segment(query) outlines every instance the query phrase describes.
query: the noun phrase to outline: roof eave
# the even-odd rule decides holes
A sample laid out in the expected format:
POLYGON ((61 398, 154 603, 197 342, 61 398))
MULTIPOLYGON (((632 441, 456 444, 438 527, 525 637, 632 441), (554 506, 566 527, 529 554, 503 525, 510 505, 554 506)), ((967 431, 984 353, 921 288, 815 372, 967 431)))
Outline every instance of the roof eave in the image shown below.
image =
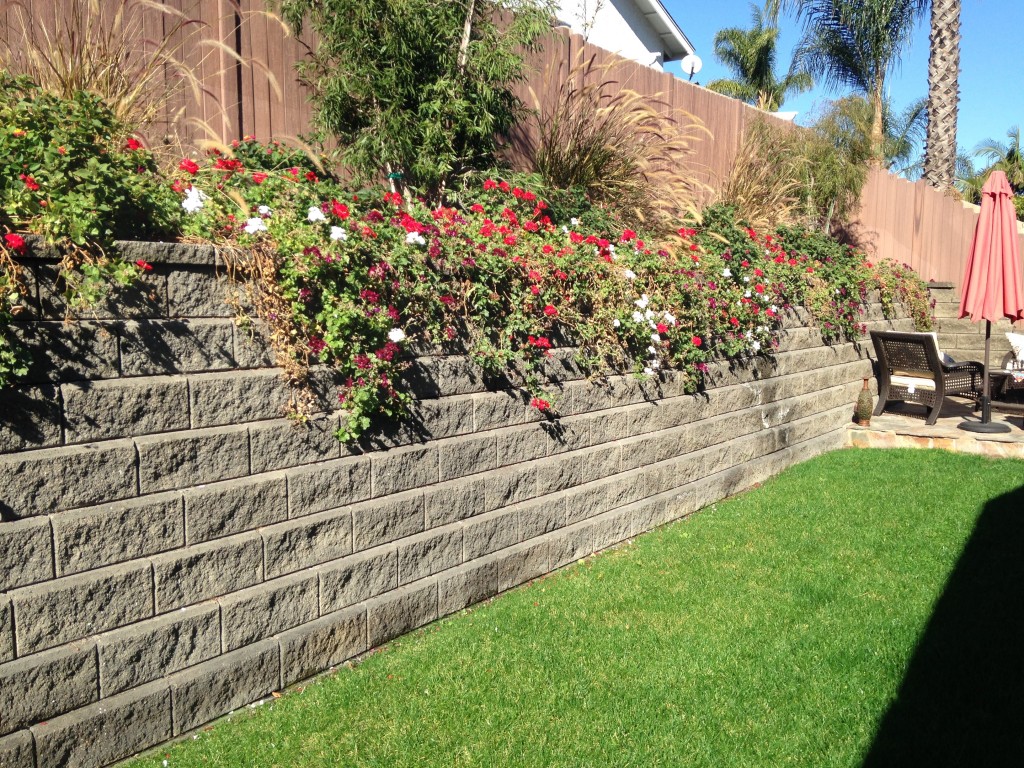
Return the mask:
POLYGON ((661 39, 664 50, 664 61, 672 61, 680 59, 687 55, 695 53, 695 49, 678 25, 662 4, 661 0, 634 0, 638 8, 661 39))

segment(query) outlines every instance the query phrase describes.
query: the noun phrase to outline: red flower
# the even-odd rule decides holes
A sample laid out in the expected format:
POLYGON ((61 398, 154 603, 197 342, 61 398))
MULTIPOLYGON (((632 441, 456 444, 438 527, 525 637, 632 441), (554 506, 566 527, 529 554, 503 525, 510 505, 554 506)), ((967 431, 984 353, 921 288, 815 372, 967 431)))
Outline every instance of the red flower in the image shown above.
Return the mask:
POLYGON ((528 273, 527 277, 532 281, 538 281, 542 280, 542 275, 539 271, 531 269, 528 273))
POLYGON ((553 317, 558 315, 558 311, 553 305, 549 304, 544 307, 543 311, 546 316, 553 317))
POLYGON ((335 199, 331 201, 331 209, 334 215, 340 219, 345 221, 350 215, 349 207, 335 199))
POLYGON ((312 183, 318 182, 318 178, 315 172, 309 170, 305 175, 306 180, 312 183))
POLYGON ((702 345, 702 341, 701 337, 697 336, 691 336, 691 342, 694 346, 699 347, 702 345))
POLYGON ((199 169, 199 165, 189 158, 184 158, 179 164, 179 169, 185 171, 190 174, 193 175, 197 173, 199 169))
POLYGON ((5 233, 4 238, 7 247, 19 254, 25 254, 27 247, 23 237, 15 233, 5 233))
POLYGON ((448 306, 454 305, 455 299, 450 295, 444 295, 439 298, 440 302, 448 306))
POLYGON ((368 289, 361 290, 359 295, 361 299, 371 304, 376 304, 379 302, 380 298, 379 294, 375 291, 368 289))
POLYGON ((23 181, 26 187, 31 191, 38 191, 40 187, 38 183, 37 183, 32 176, 24 174, 19 174, 19 178, 23 181))
POLYGON ((319 355, 327 346, 325 342, 320 338, 315 336, 311 336, 308 343, 309 348, 314 355, 319 355))
POLYGON ((364 354, 358 354, 352 359, 357 369, 365 370, 371 368, 372 365, 369 357, 364 354))
POLYGON ((475 213, 483 213, 485 209, 481 204, 476 203, 471 206, 470 210, 475 213))
POLYGON ((550 409, 550 403, 542 398, 534 397, 529 404, 533 407, 541 411, 546 411, 550 409))
POLYGON ((135 262, 136 266, 145 271, 151 271, 153 268, 151 264, 142 259, 140 259, 135 262))
POLYGON ((636 232, 630 229, 625 229, 622 234, 620 238, 620 242, 628 242, 637 237, 636 232))
POLYGON ((561 280, 565 280, 568 278, 568 274, 561 270, 555 270, 553 274, 557 278, 561 280))
POLYGON ((253 172, 252 177, 253 182, 258 185, 262 184, 268 177, 268 174, 261 172, 253 172))
POLYGON ((534 284, 530 286, 530 290, 533 295, 539 295, 540 291, 540 287, 534 284))
POLYGON ((663 323, 657 323, 656 329, 659 334, 664 334, 668 333, 668 326, 663 323))
POLYGON ((488 191, 495 189, 498 186, 496 182, 491 179, 486 179, 483 185, 483 190, 488 191))
POLYGON ((127 151, 135 151, 139 150, 143 148, 143 146, 139 140, 134 137, 127 138, 126 147, 127 151))

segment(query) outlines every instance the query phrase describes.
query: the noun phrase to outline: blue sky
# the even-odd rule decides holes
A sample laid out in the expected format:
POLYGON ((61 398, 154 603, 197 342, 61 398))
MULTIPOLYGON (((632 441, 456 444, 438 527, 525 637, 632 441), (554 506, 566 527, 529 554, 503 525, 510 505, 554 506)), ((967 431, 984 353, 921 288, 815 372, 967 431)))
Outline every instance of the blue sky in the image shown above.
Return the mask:
MULTIPOLYGON (((1024 2, 1020 0, 963 0, 961 15, 961 62, 958 143, 970 152, 980 141, 990 138, 1005 142, 1007 129, 1015 125, 1024 125, 1024 59, 1020 55, 1021 35, 1024 30, 1024 2)), ((750 28, 751 22, 750 2, 744 0, 663 0, 664 5, 677 21, 703 60, 703 69, 693 79, 702 83, 731 75, 714 57, 713 39, 716 32, 726 27, 750 28)), ((927 96, 928 19, 924 18, 916 30, 912 41, 901 62, 888 78, 887 85, 896 108, 901 110, 916 99, 927 96)), ((787 101, 782 109, 798 111, 797 123, 807 122, 824 101, 844 94, 818 89, 787 101)), ((779 69, 788 66, 791 52, 798 41, 800 30, 793 16, 780 16, 779 69)), ((679 64, 675 61, 667 67, 679 75, 679 64)))

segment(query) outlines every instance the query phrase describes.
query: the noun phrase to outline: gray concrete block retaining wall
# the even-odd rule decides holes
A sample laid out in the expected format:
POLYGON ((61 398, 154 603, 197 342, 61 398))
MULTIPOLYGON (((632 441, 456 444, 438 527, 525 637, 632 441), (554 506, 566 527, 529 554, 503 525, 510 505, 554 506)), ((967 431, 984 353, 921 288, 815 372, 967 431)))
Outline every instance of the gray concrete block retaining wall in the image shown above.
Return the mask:
MULTIPOLYGON (((36 356, 30 380, 0 396, 0 766, 102 766, 176 736, 418 627, 751 486, 795 463, 838 446, 862 377, 870 375, 866 344, 826 347, 796 312, 774 357, 711 366, 706 393, 685 395, 680 378, 668 372, 656 383, 615 376, 601 384, 582 379, 563 349, 550 364, 562 417, 547 423, 514 391, 491 391, 466 357, 419 357, 414 378, 423 384, 413 427, 400 427, 360 450, 341 445, 330 434, 339 425, 331 386, 323 385, 321 415, 302 425, 285 418, 290 391, 253 335, 235 325, 223 301, 227 283, 210 248, 132 246, 156 268, 130 297, 128 319, 112 305, 93 320, 64 325, 47 261, 34 262, 32 317, 18 326, 36 356)), ((865 319, 874 327, 889 327, 876 304, 865 319)))
MULTIPOLYGON (((981 362, 984 358, 985 336, 985 321, 973 322, 969 318, 959 319, 960 290, 954 283, 933 283, 928 286, 934 304, 935 326, 940 348, 958 361, 975 360, 981 362)), ((1018 323, 1016 327, 1005 319, 992 324, 990 346, 991 350, 990 365, 997 366, 1011 349, 1005 334, 1009 332, 1024 333, 1024 323, 1018 323)))

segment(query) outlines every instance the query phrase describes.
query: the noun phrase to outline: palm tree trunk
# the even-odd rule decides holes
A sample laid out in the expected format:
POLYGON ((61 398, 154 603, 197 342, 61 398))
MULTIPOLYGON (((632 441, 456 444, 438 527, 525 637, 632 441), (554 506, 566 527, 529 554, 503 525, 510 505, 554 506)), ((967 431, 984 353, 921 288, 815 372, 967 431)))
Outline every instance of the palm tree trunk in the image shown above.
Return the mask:
POLYGON ((873 111, 870 140, 873 163, 880 168, 885 165, 883 111, 884 107, 883 100, 884 79, 880 77, 876 81, 870 96, 870 100, 873 111))
POLYGON ((960 53, 960 18, 961 0, 932 0, 930 41, 928 115, 924 169, 924 178, 932 186, 943 190, 951 188, 955 177, 959 63, 960 53))

